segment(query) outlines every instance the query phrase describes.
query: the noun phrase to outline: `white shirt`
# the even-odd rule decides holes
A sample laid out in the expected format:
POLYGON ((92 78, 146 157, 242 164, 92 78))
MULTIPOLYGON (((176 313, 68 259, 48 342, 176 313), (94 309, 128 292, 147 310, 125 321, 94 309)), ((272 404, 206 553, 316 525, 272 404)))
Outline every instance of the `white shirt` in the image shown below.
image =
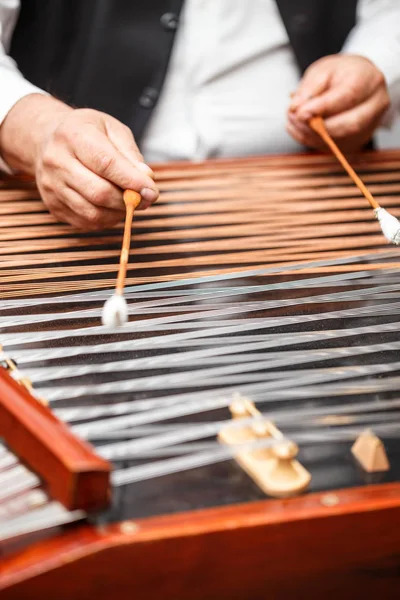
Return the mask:
POLYGON ((213 156, 233 156, 271 152, 286 152, 295 151, 301 148, 285 131, 286 112, 290 99, 289 95, 298 86, 299 74, 294 55, 275 0, 186 0, 167 76, 161 96, 141 145, 144 156, 153 162, 174 159, 201 159, 213 156))
MULTIPOLYGON (((299 77, 294 56, 283 24, 274 0, 186 0, 184 6, 167 76, 160 99, 146 130, 141 149, 147 161, 165 161, 177 159, 196 160, 216 156, 232 156, 295 151, 302 149, 285 131, 286 112, 290 93, 296 89, 299 77)), ((361 0, 358 7, 357 24, 346 41, 343 52, 365 55, 385 74, 395 109, 400 103, 400 0, 361 0)), ((25 80, 7 53, 19 10, 19 0, 0 0, 0 124, 15 103, 24 96, 40 90, 25 80)))

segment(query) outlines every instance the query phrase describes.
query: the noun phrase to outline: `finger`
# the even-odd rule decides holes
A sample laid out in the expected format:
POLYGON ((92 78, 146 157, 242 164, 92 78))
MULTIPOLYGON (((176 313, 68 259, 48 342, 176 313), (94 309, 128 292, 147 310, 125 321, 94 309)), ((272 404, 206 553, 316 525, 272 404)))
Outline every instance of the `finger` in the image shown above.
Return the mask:
POLYGON ((332 116, 351 109, 366 100, 370 93, 369 89, 365 85, 350 86, 345 79, 318 97, 313 98, 302 105, 296 113, 298 118, 303 121, 308 121, 311 117, 316 115, 324 117, 332 116))
POLYGON ((57 204, 53 203, 50 209, 52 213, 57 219, 58 221, 69 224, 76 229, 82 231, 89 231, 90 229, 87 224, 85 220, 78 214, 72 210, 64 203, 61 202, 57 204))
POLYGON ((69 224, 77 229, 84 229, 84 221, 80 215, 72 211, 56 194, 52 193, 46 196, 42 194, 42 198, 48 209, 53 216, 58 222, 65 223, 69 224))
POLYGON ((133 135, 130 129, 122 123, 116 119, 107 115, 105 122, 105 129, 108 137, 112 142, 127 158, 133 162, 144 162, 143 157, 136 143, 133 135))
POLYGON ((70 188, 65 188, 62 200, 66 207, 75 214, 74 221, 79 228, 87 230, 94 230, 110 228, 123 221, 125 217, 125 210, 115 210, 96 206, 92 204, 74 190, 70 188))
POLYGON ((62 176, 67 187, 71 188, 86 200, 96 206, 124 212, 125 208, 123 197, 123 191, 119 188, 105 179, 100 177, 86 167, 76 159, 72 159, 65 167, 62 176))
POLYGON ((46 159, 44 172, 37 173, 37 182, 44 196, 50 196, 57 198, 62 198, 65 190, 71 188, 88 201, 97 206, 119 211, 125 211, 125 205, 123 199, 123 191, 119 188, 106 180, 100 177, 88 169, 71 154, 65 151, 65 148, 57 149, 50 150, 50 162, 46 159))
POLYGON ((307 138, 307 136, 297 129, 289 122, 288 122, 286 126, 287 133, 288 132, 291 136, 291 137, 301 145, 307 148, 308 147, 313 147, 312 145, 307 138))
POLYGON ((52 193, 45 198, 46 205, 55 217, 60 221, 69 223, 78 229, 89 230, 105 229, 113 226, 124 219, 124 211, 118 211, 105 208, 100 208, 93 205, 71 188, 65 187, 61 191, 52 193))
POLYGON ((288 120, 292 125, 296 129, 307 138, 307 139, 312 145, 312 147, 321 147, 323 146, 321 138, 317 134, 317 133, 312 130, 308 124, 303 122, 298 119, 295 113, 290 113, 288 116, 288 120))
POLYGON ((364 131, 367 138, 379 123, 388 106, 385 93, 379 92, 356 107, 329 118, 325 122, 328 132, 336 139, 344 139, 353 136, 362 134, 364 131))
POLYGON ((154 179, 154 174, 152 170, 144 161, 144 159, 136 143, 133 135, 130 129, 116 119, 108 116, 105 122, 106 130, 108 137, 118 151, 126 157, 133 166, 135 166, 154 179))
POLYGON ((314 64, 306 71, 292 99, 290 106, 290 111, 296 111, 306 102, 324 92, 328 87, 330 79, 330 72, 327 68, 323 68, 316 64, 314 64))
POLYGON ((145 204, 154 202, 158 197, 158 191, 151 177, 132 165, 125 156, 118 151, 105 134, 100 131, 94 126, 86 125, 87 133, 81 143, 76 145, 74 149, 76 158, 85 166, 99 176, 109 181, 115 185, 123 189, 132 189, 140 193, 145 204))
POLYGON ((55 194, 51 193, 44 193, 41 187, 39 182, 37 182, 37 186, 39 190, 42 199, 48 210, 57 222, 64 223, 70 223, 69 219, 65 217, 62 203, 55 194))
POLYGON ((287 131, 298 143, 307 148, 311 148, 321 150, 325 150, 322 140, 317 139, 307 133, 304 132, 295 127, 292 123, 288 122, 286 128, 287 131))

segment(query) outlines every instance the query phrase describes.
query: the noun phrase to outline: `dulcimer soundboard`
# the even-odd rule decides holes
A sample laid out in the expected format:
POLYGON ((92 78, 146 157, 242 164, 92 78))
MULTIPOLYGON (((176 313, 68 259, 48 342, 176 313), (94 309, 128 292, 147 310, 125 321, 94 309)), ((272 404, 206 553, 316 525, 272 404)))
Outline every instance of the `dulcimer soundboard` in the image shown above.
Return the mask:
MULTIPOLYGON (((321 598, 398 598, 400 530, 400 360, 400 249, 385 242, 374 214, 333 157, 307 154, 153 166, 162 195, 155 206, 135 218, 126 290, 130 320, 122 327, 107 330, 101 323, 101 311, 114 286, 121 244, 122 226, 100 233, 82 233, 58 222, 47 212, 33 183, 3 177, 0 189, 0 437, 0 599, 82 600, 139 599, 187 600, 321 598)), ((400 151, 380 151, 351 157, 352 163, 381 205, 400 216, 400 151)))

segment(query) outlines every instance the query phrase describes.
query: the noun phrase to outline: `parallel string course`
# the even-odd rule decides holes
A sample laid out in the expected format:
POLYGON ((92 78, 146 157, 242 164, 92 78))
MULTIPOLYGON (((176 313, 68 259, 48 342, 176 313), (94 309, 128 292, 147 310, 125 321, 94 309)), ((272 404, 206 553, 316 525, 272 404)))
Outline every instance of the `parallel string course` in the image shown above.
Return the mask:
MULTIPOLYGON (((181 166, 155 168, 163 194, 159 205, 138 219, 134 229, 133 259, 126 292, 132 319, 121 339, 116 331, 105 335, 99 324, 100 306, 112 285, 121 237, 119 228, 105 234, 80 236, 68 226, 54 224, 51 216, 44 214, 35 191, 0 189, 0 213, 6 218, 0 231, 1 273, 0 340, 41 392, 49 398, 57 414, 72 423, 77 433, 99 444, 99 451, 115 460, 114 485, 122 485, 230 458, 233 452, 209 440, 227 420, 226 408, 237 390, 250 394, 264 415, 277 421, 293 440, 306 443, 352 440, 367 424, 387 436, 397 437, 398 398, 376 400, 377 393, 397 394, 400 366, 394 358, 385 358, 398 350, 399 269, 398 253, 385 247, 378 225, 329 157, 288 157, 283 168, 279 159, 254 159, 194 165, 183 171, 181 166), (124 470, 117 461, 130 456, 143 462, 124 470), (296 370, 286 371, 285 360, 290 360, 296 370), (80 362, 82 354, 92 357, 90 364, 80 362), (363 319, 373 316, 375 321, 369 324, 363 319), (277 208, 271 218, 270 203, 277 208), (119 393, 125 399, 113 403, 119 393), (60 263, 54 265, 55 249, 60 263), (245 191, 249 206, 242 202, 245 191), (361 362, 371 356, 371 364, 361 362), (146 358, 147 351, 158 352, 146 358), (106 352, 107 362, 99 360, 106 352), (89 399, 98 405, 86 405, 89 399)), ((390 152, 358 158, 358 167, 381 203, 396 210, 400 188, 400 153, 390 152)), ((37 478, 6 459, 1 469, 24 494, 38 486, 37 478)), ((271 443, 261 439, 261 447, 271 443)))
MULTIPOLYGON (((176 167, 155 169, 162 195, 158 204, 138 219, 134 229, 134 240, 131 263, 136 267, 128 273, 128 285, 158 281, 169 281, 212 272, 221 274, 258 265, 278 264, 285 265, 324 258, 337 258, 339 253, 350 256, 357 250, 362 253, 382 247, 380 229, 361 197, 357 197, 354 187, 341 173, 333 158, 313 156, 286 158, 283 168, 278 159, 251 159, 233 162, 221 161, 209 166, 194 165, 186 170, 176 167), (251 208, 241 200, 245 196, 250 198, 251 208), (274 217, 269 209, 274 204, 274 217), (224 259, 222 264, 219 248, 224 259)), ((10 213, 10 223, 3 219, 0 232, 1 266, 0 286, 2 298, 112 288, 121 239, 115 230, 106 235, 78 237, 72 228, 54 223, 54 219, 42 210, 34 191, 22 190, 23 204, 10 213), (63 257, 60 253, 61 266, 55 267, 52 250, 69 249, 63 257), (33 195, 34 213, 25 214, 28 194, 33 195), (35 252, 42 252, 40 270, 35 263, 35 252), (23 240, 27 252, 22 253, 18 240, 23 240)), ((386 194, 399 194, 398 153, 392 151, 381 155, 369 155, 353 162, 382 204, 391 208, 396 205, 397 198, 386 194), (389 183, 379 181, 385 177, 389 183)), ((17 193, 0 189, 0 207, 13 208, 17 193)))

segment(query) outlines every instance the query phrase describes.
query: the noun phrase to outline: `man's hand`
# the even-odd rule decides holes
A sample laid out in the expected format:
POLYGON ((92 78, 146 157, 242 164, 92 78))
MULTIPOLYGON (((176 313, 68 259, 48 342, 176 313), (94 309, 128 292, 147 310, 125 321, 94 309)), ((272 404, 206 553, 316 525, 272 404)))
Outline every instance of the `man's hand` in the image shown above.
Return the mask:
POLYGON ((390 104, 389 97, 384 77, 371 61, 361 56, 351 55, 333 55, 318 60, 308 68, 293 98, 288 113, 287 130, 296 141, 308 147, 326 150, 325 144, 308 126, 309 119, 313 116, 323 116, 328 131, 344 151, 359 151, 370 139, 390 104))
POLYGON ((83 229, 95 230, 112 226, 122 219, 125 213, 122 193, 123 189, 131 189, 140 193, 143 199, 138 208, 146 208, 158 198, 158 191, 153 181, 151 169, 144 163, 131 132, 127 127, 109 115, 90 109, 73 109, 53 98, 32 94, 19 101, 11 110, 0 128, 0 152, 10 166, 34 175, 44 202, 57 219, 83 229))

